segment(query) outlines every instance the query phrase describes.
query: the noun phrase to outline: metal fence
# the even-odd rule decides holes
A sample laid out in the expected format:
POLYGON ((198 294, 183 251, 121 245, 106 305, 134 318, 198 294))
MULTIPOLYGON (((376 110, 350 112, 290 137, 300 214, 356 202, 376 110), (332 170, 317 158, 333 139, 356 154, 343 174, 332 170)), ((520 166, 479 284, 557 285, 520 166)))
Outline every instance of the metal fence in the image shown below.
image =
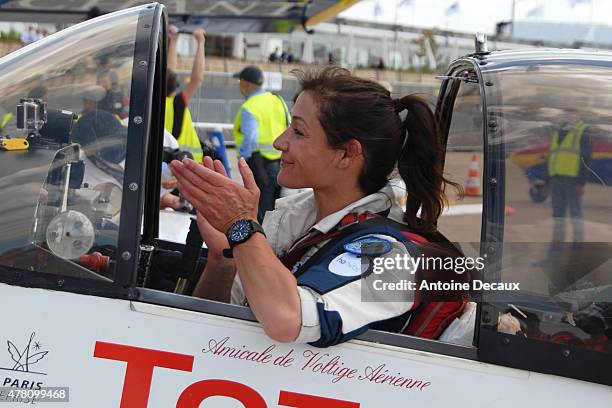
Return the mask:
MULTIPOLYGON (((218 73, 206 72, 205 83, 191 100, 189 106, 194 122, 232 124, 238 111, 244 100, 236 99, 237 84, 236 79, 227 73, 218 73), (214 97, 210 96, 210 89, 214 90, 214 97)), ((434 104, 439 85, 435 84, 400 82, 390 82, 393 97, 399 97, 411 93, 423 94, 434 104)), ((281 93, 290 110, 293 104, 291 97, 298 90, 298 81, 292 77, 284 77, 281 93)), ((185 71, 178 71, 179 82, 184 83, 189 72, 185 71)))
POLYGON ((203 122, 224 123, 229 124, 233 123, 235 117, 243 101, 242 100, 228 99, 217 99, 195 98, 191 100, 189 107, 194 121, 197 122, 203 122))
MULTIPOLYGON (((216 123, 233 124, 236 116, 244 100, 228 99, 211 99, 200 98, 191 100, 189 107, 194 122, 207 122, 216 123)), ((294 103, 290 101, 285 101, 290 111, 294 103)))

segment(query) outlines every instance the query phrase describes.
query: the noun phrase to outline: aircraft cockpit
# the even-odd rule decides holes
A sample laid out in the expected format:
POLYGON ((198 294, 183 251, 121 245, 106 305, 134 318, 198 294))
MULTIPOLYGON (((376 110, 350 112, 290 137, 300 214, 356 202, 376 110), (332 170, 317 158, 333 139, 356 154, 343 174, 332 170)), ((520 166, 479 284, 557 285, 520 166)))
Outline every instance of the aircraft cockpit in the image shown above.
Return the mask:
POLYGON ((70 28, 18 51, 22 55, 7 60, 1 65, 4 73, 0 85, 0 113, 3 117, 0 133, 0 166, 4 175, 1 179, 0 224, 4 226, 0 239, 0 264, 15 268, 111 282, 115 272, 123 191, 128 128, 126 120, 128 116, 138 12, 127 10, 107 21, 95 21, 70 28))

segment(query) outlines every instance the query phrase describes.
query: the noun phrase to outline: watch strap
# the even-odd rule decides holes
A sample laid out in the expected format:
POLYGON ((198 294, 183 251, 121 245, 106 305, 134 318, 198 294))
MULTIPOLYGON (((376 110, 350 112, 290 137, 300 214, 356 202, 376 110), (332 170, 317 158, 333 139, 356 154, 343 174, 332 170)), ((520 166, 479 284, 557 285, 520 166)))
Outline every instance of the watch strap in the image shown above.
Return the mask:
MULTIPOLYGON (((232 245, 232 240, 227 237, 230 244, 230 248, 223 249, 223 256, 226 258, 233 258, 233 249, 235 246, 245 242, 249 240, 251 236, 252 236, 256 233, 261 233, 266 237, 263 227, 257 222, 252 220, 247 220, 251 228, 251 232, 247 238, 239 242, 234 242, 232 245)), ((244 220, 237 220, 232 226, 236 223, 244 220)))

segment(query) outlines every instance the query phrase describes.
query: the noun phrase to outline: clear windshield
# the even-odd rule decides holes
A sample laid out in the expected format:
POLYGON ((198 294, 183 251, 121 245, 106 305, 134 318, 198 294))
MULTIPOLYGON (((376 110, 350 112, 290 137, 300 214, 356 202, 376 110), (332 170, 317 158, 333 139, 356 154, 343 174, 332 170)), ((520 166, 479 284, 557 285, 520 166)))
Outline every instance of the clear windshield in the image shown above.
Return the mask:
POLYGON ((127 137, 127 122, 121 120, 128 116, 135 39, 140 8, 133 8, 89 21, 67 29, 0 59, 0 132, 4 148, 0 150, 0 223, 0 264, 44 272, 102 279, 112 278, 121 206, 124 166, 127 137))
MULTIPOLYGON (((503 311, 519 319, 521 335, 601 351, 612 351, 612 172, 612 72, 610 68, 582 65, 531 65, 511 68, 489 74, 495 89, 491 91, 488 110, 498 123, 505 149, 505 222, 503 226, 503 260, 500 274, 505 282, 519 282, 522 294, 530 293, 528 302, 505 305, 503 311)), ((502 319, 499 327, 514 332, 518 329, 502 319)))

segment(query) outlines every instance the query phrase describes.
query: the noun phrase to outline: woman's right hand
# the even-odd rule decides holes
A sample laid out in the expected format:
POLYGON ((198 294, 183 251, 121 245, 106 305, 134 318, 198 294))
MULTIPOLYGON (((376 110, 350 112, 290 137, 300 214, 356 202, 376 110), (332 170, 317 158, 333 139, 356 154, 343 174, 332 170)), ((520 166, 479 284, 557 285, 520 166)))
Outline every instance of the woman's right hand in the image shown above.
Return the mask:
MULTIPOLYGON (((209 256, 222 257, 222 251, 229 248, 229 244, 227 238, 224 233, 214 228, 198 210, 197 217, 197 221, 199 229, 203 239, 207 246, 209 256)), ((226 177, 227 175, 225 169, 220 161, 213 161, 211 157, 205 156, 202 163, 206 167, 226 177)))

